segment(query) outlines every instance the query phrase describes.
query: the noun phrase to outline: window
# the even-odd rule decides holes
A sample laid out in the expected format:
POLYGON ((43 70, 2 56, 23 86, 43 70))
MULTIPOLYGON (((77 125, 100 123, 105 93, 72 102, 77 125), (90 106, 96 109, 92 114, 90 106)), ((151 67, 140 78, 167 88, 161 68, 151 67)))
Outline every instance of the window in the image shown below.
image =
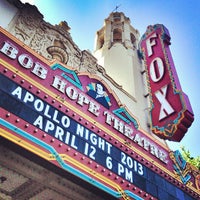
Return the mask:
POLYGON ((118 28, 117 28, 113 30, 113 42, 122 42, 122 30, 118 28))
POLYGON ((113 18, 114 22, 119 22, 121 19, 121 14, 117 12, 115 13, 113 13, 113 18))

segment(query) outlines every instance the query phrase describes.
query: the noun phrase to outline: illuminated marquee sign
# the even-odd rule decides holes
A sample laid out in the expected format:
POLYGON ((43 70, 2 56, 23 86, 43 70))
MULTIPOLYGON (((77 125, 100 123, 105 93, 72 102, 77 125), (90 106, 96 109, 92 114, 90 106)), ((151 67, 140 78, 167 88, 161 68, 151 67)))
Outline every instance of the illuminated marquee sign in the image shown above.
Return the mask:
POLYGON ((134 173, 144 176, 145 174, 145 167, 140 163, 133 159, 124 152, 117 148, 107 141, 73 119, 42 100, 7 78, 1 75, 0 76, 0 97, 1 95, 0 105, 1 107, 31 124, 54 138, 67 145, 71 147, 83 155, 87 156, 98 163, 124 178, 133 183, 134 173))
MULTIPOLYGON (((179 157, 169 153, 169 150, 161 144, 156 142, 141 129, 136 119, 127 111, 126 107, 120 107, 118 100, 105 83, 97 78, 86 73, 78 74, 74 70, 59 64, 52 64, 44 60, 31 50, 15 39, 5 31, 1 29, 0 41, 0 135, 32 152, 65 170, 105 191, 119 199, 136 199, 141 200, 144 196, 161 198, 159 189, 154 189, 160 185, 160 181, 165 181, 165 177, 172 177, 176 175, 173 170, 181 175, 181 179, 177 181, 185 184, 191 182, 197 182, 197 178, 189 174, 185 177, 185 170, 188 168, 182 168, 178 171, 180 163, 176 164, 179 157)), ((169 179, 167 183, 170 189, 172 184, 169 179)))
POLYGON ((182 139, 188 128, 192 123, 194 119, 193 112, 189 102, 188 98, 181 88, 176 72, 169 48, 170 42, 170 36, 168 30, 162 25, 156 24, 158 25, 150 26, 148 27, 146 32, 143 36, 141 42, 141 47, 146 67, 147 73, 148 84, 150 93, 151 103, 151 109, 150 113, 151 117, 151 127, 153 132, 160 137, 166 139, 174 141, 179 141, 182 139))

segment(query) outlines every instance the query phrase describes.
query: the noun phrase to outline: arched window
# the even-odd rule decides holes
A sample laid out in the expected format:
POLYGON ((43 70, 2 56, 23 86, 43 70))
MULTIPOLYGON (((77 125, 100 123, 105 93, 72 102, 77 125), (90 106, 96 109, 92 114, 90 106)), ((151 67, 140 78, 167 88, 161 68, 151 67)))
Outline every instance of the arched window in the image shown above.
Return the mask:
POLYGON ((134 48, 136 47, 136 38, 133 33, 130 34, 131 42, 134 48))
POLYGON ((117 28, 113 30, 113 42, 122 42, 122 30, 118 28, 117 28))

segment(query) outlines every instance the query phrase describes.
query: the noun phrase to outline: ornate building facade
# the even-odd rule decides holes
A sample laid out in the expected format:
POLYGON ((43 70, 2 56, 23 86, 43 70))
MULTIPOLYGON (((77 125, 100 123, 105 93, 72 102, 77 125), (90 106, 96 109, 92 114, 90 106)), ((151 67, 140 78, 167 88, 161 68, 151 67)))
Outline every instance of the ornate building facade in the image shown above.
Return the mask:
MULTIPOLYGON (((0 4, 0 15, 5 17, 0 19, 1 33, 0 59, 1 67, 0 86, 2 97, 1 103, 0 134, 0 199, 33 200, 67 199, 74 200, 94 199, 99 200, 110 199, 133 199, 142 200, 165 199, 186 200, 199 199, 200 176, 198 170, 185 162, 179 153, 171 151, 164 140, 152 132, 151 127, 150 114, 152 99, 149 89, 149 82, 145 79, 148 75, 145 66, 146 61, 140 47, 140 36, 138 30, 131 26, 130 19, 120 12, 113 12, 106 18, 103 27, 96 33, 94 56, 88 51, 80 49, 74 42, 70 33, 70 28, 66 20, 55 26, 44 21, 43 16, 34 5, 22 3, 18 0, 2 0, 0 4)), ((187 129, 191 124, 187 125, 188 121, 194 121, 191 112, 186 121, 187 129)), ((163 89, 159 94, 161 99, 166 102, 163 89)), ((149 27, 145 37, 155 28, 149 27)), ((151 40, 148 45, 149 49, 155 45, 151 40)), ((169 107, 165 107, 164 115, 169 107)))

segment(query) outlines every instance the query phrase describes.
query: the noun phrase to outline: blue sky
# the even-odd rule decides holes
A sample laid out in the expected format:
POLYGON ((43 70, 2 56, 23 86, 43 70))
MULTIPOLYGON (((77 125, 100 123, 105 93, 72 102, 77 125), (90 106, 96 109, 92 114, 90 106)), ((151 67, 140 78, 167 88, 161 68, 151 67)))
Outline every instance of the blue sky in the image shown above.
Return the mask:
POLYGON ((38 8, 40 12, 44 15, 44 20, 54 25, 59 23, 61 21, 66 21, 71 28, 70 32, 74 42, 78 45, 81 50, 88 49, 92 52, 93 50, 95 34, 103 25, 104 19, 108 17, 110 13, 114 10, 116 6, 121 5, 118 9, 119 12, 124 12, 125 15, 130 18, 132 26, 138 30, 141 36, 145 32, 148 25, 152 25, 158 23, 164 24, 169 30, 171 37, 171 51, 183 91, 188 95, 195 115, 195 120, 180 143, 174 143, 170 142, 170 146, 173 150, 180 149, 180 146, 184 145, 191 153, 193 157, 200 156, 200 74, 199 64, 200 52, 200 44, 199 40, 200 34, 200 16, 199 12, 200 8, 200 0, 150 0, 152 1, 144 0, 68 0, 31 0, 38 8))

